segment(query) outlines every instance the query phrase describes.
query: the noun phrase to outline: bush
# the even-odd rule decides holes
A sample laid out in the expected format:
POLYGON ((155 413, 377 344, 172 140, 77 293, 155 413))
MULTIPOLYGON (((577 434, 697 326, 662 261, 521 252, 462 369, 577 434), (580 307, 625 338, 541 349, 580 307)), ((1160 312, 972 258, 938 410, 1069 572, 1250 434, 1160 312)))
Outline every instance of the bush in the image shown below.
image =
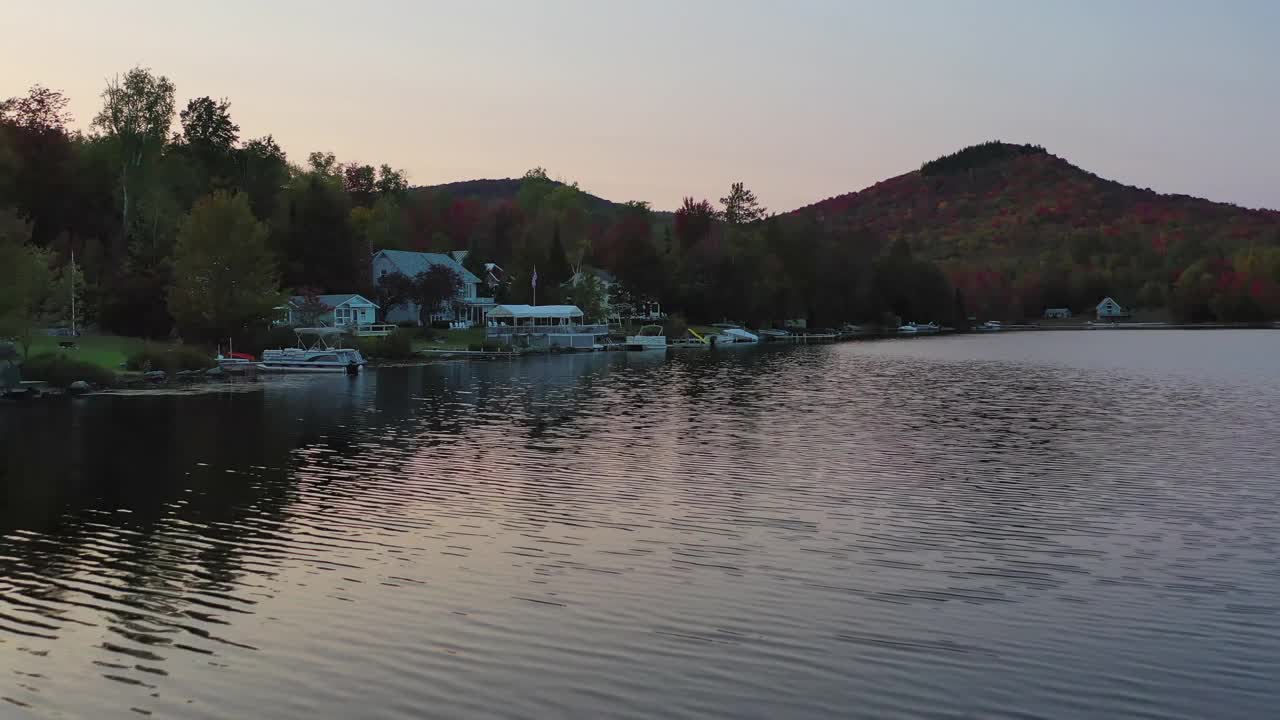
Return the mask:
POLYGON ((405 360, 413 357, 412 334, 398 329, 387 336, 359 338, 356 346, 365 357, 387 360, 405 360))
POLYGON ((451 329, 451 325, 450 321, 444 320, 435 320, 430 323, 430 328, 432 329, 447 330, 451 329))
POLYGON ((125 368, 132 371, 161 370, 171 375, 180 371, 205 370, 215 365, 214 359, 206 352, 195 348, 184 346, 164 347, 148 346, 128 357, 125 368))
POLYGON ((665 323, 664 332, 668 338, 680 338, 686 335, 688 328, 688 324, 684 315, 677 312, 668 316, 665 323))
POLYGON ((115 373, 98 365, 73 359, 60 353, 43 353, 34 356, 25 361, 20 369, 24 379, 44 381, 57 387, 66 387, 74 382, 81 380, 100 386, 109 386, 115 382, 115 373))

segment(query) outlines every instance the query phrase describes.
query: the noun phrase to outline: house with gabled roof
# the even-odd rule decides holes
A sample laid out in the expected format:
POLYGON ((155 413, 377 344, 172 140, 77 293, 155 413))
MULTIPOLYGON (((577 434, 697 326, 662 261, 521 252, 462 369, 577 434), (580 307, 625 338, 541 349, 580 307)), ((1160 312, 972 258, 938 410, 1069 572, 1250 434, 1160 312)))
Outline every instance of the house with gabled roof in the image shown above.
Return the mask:
POLYGON ((1106 297, 1096 306, 1096 316, 1098 320, 1124 318, 1129 317, 1130 313, 1111 297, 1106 297))
POLYGON ((383 276, 394 273, 400 273, 410 278, 414 278, 435 266, 444 266, 455 272, 462 280, 462 286, 452 302, 445 304, 424 318, 418 306, 412 302, 397 306, 386 313, 385 321, 390 323, 436 321, 464 322, 473 325, 483 325, 486 311, 494 305, 493 297, 480 297, 478 290, 482 281, 468 270, 452 255, 440 253, 429 253, 393 250, 382 250, 374 254, 372 264, 373 281, 375 288, 383 276))
POLYGON ((342 294, 300 295, 290 297, 285 305, 277 309, 280 315, 277 323, 293 327, 305 326, 324 327, 354 327, 367 326, 375 324, 378 305, 358 294, 352 293, 342 294))

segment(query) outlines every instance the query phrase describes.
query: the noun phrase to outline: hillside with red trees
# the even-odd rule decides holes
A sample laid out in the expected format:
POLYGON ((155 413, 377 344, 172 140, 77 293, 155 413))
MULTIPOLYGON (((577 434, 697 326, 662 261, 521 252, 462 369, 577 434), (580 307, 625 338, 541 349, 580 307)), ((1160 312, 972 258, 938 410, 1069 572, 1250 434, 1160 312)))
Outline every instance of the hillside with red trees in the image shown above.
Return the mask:
POLYGON ((895 239, 906 239, 917 255, 940 264, 974 311, 992 316, 1034 315, 1044 306, 1063 306, 1084 311, 1104 295, 1113 295, 1125 305, 1154 308, 1166 306, 1188 319, 1274 317, 1280 257, 1280 211, 1249 209, 1187 196, 1162 194, 1100 178, 1039 147, 992 142, 972 147, 923 165, 921 169, 885 180, 861 191, 830 198, 789 213, 790 219, 816 223, 825 235, 885 247, 895 239), (1182 282, 1188 269, 1197 275, 1194 283, 1182 282))

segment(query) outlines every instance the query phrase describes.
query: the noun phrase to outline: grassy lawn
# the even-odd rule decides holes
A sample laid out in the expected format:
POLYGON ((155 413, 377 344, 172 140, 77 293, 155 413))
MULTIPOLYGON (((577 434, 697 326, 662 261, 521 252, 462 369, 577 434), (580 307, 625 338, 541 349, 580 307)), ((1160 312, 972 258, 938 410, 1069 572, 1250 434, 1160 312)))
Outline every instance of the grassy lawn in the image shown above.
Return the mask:
POLYGON ((115 371, 119 369, 130 355, 140 350, 146 345, 147 341, 137 338, 109 335, 83 335, 77 338, 65 337, 41 336, 35 337, 30 350, 32 355, 50 352, 62 352, 72 358, 115 371), (78 349, 63 351, 59 346, 59 342, 74 341, 78 349))
POLYGON ((425 350, 467 350, 471 345, 482 343, 485 335, 485 331, 483 327, 457 330, 437 330, 432 340, 415 340, 412 345, 415 352, 425 350))

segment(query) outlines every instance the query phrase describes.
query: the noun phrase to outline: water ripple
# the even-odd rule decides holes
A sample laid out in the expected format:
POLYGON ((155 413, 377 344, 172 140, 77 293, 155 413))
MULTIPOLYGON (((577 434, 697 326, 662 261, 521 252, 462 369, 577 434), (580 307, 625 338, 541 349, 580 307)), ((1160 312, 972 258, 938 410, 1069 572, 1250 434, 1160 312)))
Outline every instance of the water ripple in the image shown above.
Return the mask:
POLYGON ((1280 698, 1273 671, 1280 657, 1280 457, 1280 334, 1142 332, 959 337, 658 357, 613 354, 379 370, 358 378, 291 378, 255 394, 117 397, 0 410, 0 660, 8 667, 0 696, 10 708, 40 717, 528 717, 1057 717, 1246 718, 1270 716, 1280 698))

